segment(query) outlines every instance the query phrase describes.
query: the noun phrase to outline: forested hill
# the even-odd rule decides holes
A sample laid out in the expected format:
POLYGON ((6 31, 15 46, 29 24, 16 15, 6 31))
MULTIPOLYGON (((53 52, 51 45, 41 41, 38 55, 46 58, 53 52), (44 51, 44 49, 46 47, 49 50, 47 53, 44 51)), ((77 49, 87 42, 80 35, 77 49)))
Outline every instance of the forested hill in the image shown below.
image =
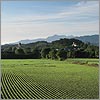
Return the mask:
POLYGON ((64 39, 57 40, 50 43, 50 42, 43 41, 39 41, 34 43, 24 44, 18 43, 20 44, 10 45, 2 45, 1 48, 1 55, 2 53, 1 57, 4 58, 52 58, 51 56, 53 56, 53 58, 59 58, 66 55, 66 57, 64 57, 64 59, 69 57, 70 58, 81 58, 79 57, 88 58, 98 58, 99 54, 99 47, 97 46, 92 45, 88 44, 76 39, 68 39, 64 38, 64 39))
MULTIPOLYGON (((55 48, 62 48, 66 47, 71 46, 74 41, 77 45, 85 44, 81 41, 76 39, 68 39, 64 38, 64 39, 57 40, 50 43, 51 42, 41 41, 35 42, 26 44, 22 44, 20 45, 24 48, 32 48, 30 49, 37 48, 42 48, 46 47, 55 48)), ((17 47, 19 43, 17 44, 6 44, 1 46, 1 47, 3 50, 6 49, 10 48, 17 47)))
POLYGON ((76 37, 74 38, 82 41, 85 43, 89 43, 88 42, 94 45, 99 46, 99 35, 93 35, 89 36, 84 36, 76 37))

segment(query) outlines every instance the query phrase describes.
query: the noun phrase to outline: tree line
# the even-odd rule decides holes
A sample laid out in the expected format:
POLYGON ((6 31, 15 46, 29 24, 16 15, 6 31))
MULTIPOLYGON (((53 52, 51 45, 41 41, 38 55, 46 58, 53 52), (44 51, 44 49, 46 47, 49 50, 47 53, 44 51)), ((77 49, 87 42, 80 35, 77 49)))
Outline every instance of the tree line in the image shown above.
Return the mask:
POLYGON ((62 39, 54 41, 51 43, 43 42, 41 41, 36 43, 24 45, 20 43, 17 45, 16 46, 10 45, 6 47, 2 48, 1 53, 1 58, 4 59, 42 59, 40 58, 47 59, 53 59, 64 60, 68 58, 98 58, 99 56, 99 47, 97 46, 92 45, 88 43, 89 44, 83 43, 83 42, 76 39, 62 39), (74 46, 73 44, 74 42, 74 46))

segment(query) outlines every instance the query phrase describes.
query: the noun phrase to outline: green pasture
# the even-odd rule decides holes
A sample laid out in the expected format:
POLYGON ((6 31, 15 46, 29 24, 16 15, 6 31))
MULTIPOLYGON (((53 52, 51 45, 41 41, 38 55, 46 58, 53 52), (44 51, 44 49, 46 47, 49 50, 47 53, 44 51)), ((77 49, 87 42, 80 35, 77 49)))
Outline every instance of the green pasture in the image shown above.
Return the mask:
POLYGON ((2 81, 1 92, 1 98, 4 99, 73 99, 98 99, 99 97, 99 69, 98 65, 99 61, 98 59, 70 59, 63 61, 50 60, 42 59, 18 59, 20 60, 16 59, 11 60, 8 59, 0 61, 2 62, 1 73, 2 71, 1 83, 2 81), (85 63, 80 63, 80 62, 84 62, 85 63), (96 66, 93 65, 95 64, 96 66))

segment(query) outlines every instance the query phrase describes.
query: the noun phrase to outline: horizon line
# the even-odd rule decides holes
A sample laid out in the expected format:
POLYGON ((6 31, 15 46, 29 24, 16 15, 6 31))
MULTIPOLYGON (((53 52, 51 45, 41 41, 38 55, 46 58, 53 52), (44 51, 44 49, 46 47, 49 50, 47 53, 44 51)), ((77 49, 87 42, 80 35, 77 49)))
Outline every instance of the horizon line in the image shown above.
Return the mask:
POLYGON ((94 33, 96 34, 92 34, 88 35, 90 34, 84 35, 69 35, 61 34, 63 35, 59 34, 51 35, 47 37, 41 37, 30 39, 23 39, 15 41, 3 43, 1 41, 1 45, 14 44, 17 42, 19 42, 25 40, 29 40, 42 39, 47 39, 49 37, 56 36, 54 35, 61 36, 73 36, 74 38, 77 37, 86 36, 99 35, 99 33, 94 33))

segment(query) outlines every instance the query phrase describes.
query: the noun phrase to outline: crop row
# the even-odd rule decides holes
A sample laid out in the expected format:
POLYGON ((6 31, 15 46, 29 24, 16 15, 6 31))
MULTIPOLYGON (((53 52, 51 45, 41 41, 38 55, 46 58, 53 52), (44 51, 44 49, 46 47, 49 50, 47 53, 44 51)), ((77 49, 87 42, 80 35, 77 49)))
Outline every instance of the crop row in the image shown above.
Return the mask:
POLYGON ((27 75, 27 78, 24 74, 24 73, 21 72, 21 73, 10 72, 8 73, 4 71, 2 74, 1 83, 2 81, 1 92, 2 92, 1 95, 2 99, 44 99, 45 97, 45 99, 49 98, 47 99, 56 98, 60 98, 60 95, 58 94, 63 91, 60 91, 59 93, 55 93, 59 91, 58 90, 57 88, 53 88, 49 86, 45 86, 45 85, 34 82, 34 80, 30 78, 30 80, 27 79, 29 78, 27 75))
MULTIPOLYGON (((79 81, 78 82, 74 80, 74 78, 73 77, 73 81, 69 79, 70 80, 64 80, 64 82, 57 83, 56 78, 61 78, 61 77, 65 77, 61 74, 60 74, 56 77, 52 77, 56 79, 55 80, 55 83, 53 80, 53 83, 49 81, 48 82, 48 83, 40 81, 35 80, 35 78, 28 73, 23 70, 19 69, 21 70, 18 70, 14 69, 16 70, 3 69, 2 72, 1 83, 2 81, 1 92, 1 98, 4 99, 63 99, 82 98, 82 99, 87 98, 94 98, 96 93, 97 96, 97 93, 97 85, 96 88, 95 87, 95 85, 92 87, 91 87, 88 85, 89 83, 84 82, 84 84, 80 84, 82 83, 79 81), (94 91, 95 91, 95 93, 94 95, 94 91), (96 89, 96 90, 93 90, 95 89, 96 89)), ((41 80, 43 80, 42 77, 41 80)))

